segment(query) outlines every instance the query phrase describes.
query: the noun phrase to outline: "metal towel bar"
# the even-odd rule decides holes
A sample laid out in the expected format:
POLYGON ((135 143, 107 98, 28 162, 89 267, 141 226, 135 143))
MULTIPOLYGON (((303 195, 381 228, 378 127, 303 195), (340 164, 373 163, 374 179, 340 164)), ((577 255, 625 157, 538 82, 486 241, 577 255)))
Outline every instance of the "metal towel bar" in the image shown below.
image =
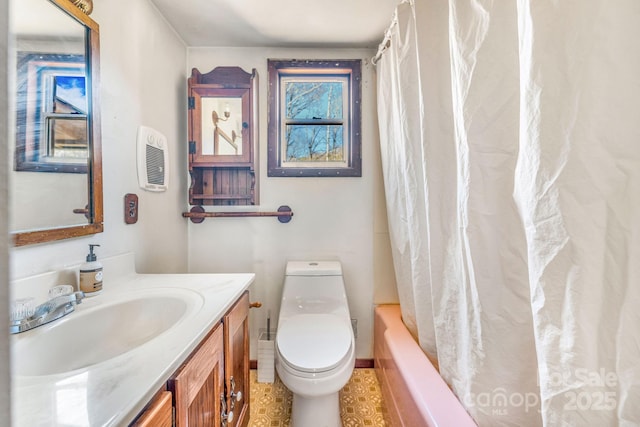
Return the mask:
POLYGON ((276 212, 267 212, 257 211, 245 212, 238 211, 218 212, 206 212, 202 206, 193 206, 189 212, 183 212, 182 216, 186 218, 190 218, 193 223, 199 223, 203 222, 205 218, 214 217, 277 217, 281 223, 286 223, 290 222, 293 216, 293 212, 289 206, 284 205, 279 207, 276 212))

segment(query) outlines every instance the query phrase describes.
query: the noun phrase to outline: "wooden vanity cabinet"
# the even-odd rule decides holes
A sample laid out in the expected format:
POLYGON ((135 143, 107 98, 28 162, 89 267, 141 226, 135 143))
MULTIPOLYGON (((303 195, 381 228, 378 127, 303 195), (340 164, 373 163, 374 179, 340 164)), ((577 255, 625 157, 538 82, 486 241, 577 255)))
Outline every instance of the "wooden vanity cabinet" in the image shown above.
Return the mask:
POLYGON ((168 391, 162 391, 152 402, 146 410, 142 413, 140 417, 133 425, 135 427, 173 427, 173 417, 172 394, 168 391))
POLYGON ((248 292, 245 292, 236 302, 223 318, 221 324, 217 325, 170 380, 167 385, 173 396, 173 405, 175 409, 175 427, 208 426, 247 427, 249 419, 249 350, 248 321, 249 301, 248 292))
POLYGON ((249 347, 248 324, 249 302, 248 292, 245 292, 223 319, 225 348, 225 381, 227 401, 227 408, 234 413, 234 418, 226 424, 230 427, 244 427, 248 425, 249 417, 249 347))
POLYGON ((214 329, 173 378, 169 380, 169 389, 173 392, 175 412, 175 427, 200 426, 221 426, 221 399, 224 399, 224 350, 222 325, 218 325, 214 329))

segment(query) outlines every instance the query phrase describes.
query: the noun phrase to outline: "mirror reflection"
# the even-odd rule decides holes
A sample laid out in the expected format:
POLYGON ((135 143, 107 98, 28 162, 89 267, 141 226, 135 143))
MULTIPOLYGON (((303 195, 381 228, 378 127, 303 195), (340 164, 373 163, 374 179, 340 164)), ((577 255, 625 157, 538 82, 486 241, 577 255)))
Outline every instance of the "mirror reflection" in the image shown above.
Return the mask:
POLYGON ((92 51, 89 47, 94 37, 97 50, 97 25, 70 3, 57 0, 10 0, 10 34, 13 44, 9 53, 10 135, 10 228, 16 235, 15 244, 36 243, 98 232, 92 224, 102 222, 102 207, 96 222, 93 184, 99 171, 99 152, 95 152, 91 141, 98 133, 94 127, 92 92, 92 51), (35 231, 49 232, 20 240, 21 235, 35 231), (93 167, 98 157, 98 168, 93 167))
POLYGON ((200 99, 202 104, 201 108, 202 114, 201 120, 202 126, 202 155, 242 155, 242 98, 238 97, 233 98, 213 97, 204 97, 200 99))
POLYGON ((17 52, 16 133, 16 143, 15 166, 18 171, 86 173, 88 149, 86 71, 84 54, 32 53, 26 45, 17 52))

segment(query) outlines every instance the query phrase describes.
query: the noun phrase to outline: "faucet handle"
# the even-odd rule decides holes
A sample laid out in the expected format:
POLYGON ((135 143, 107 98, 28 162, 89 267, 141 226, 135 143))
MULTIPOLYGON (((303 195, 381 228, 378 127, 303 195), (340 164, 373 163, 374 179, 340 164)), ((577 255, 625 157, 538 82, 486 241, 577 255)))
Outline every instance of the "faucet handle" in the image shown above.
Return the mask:
POLYGON ((80 304, 85 297, 85 293, 82 291, 78 291, 74 293, 74 295, 76 300, 75 302, 76 304, 80 304))
POLYGON ((10 313, 10 322, 16 322, 29 317, 33 315, 35 311, 35 299, 32 297, 23 298, 17 299, 11 302, 10 313))
POLYGON ((49 289, 48 294, 48 298, 51 299, 60 296, 71 295, 74 291, 74 287, 70 285, 59 285, 49 289))

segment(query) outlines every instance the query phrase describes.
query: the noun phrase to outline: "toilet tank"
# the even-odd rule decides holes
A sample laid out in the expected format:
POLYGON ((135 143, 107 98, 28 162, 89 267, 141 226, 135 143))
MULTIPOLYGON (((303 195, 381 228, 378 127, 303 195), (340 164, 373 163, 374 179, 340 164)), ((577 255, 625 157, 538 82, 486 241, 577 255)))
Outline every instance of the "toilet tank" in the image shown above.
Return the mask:
POLYGON ((306 313, 330 313, 349 317, 349 310, 346 295, 345 285, 343 280, 341 264, 337 261, 293 261, 287 263, 280 312, 280 320, 289 316, 306 313))
POLYGON ((342 276, 342 270, 340 262, 336 261, 289 261, 286 266, 285 276, 342 276))

